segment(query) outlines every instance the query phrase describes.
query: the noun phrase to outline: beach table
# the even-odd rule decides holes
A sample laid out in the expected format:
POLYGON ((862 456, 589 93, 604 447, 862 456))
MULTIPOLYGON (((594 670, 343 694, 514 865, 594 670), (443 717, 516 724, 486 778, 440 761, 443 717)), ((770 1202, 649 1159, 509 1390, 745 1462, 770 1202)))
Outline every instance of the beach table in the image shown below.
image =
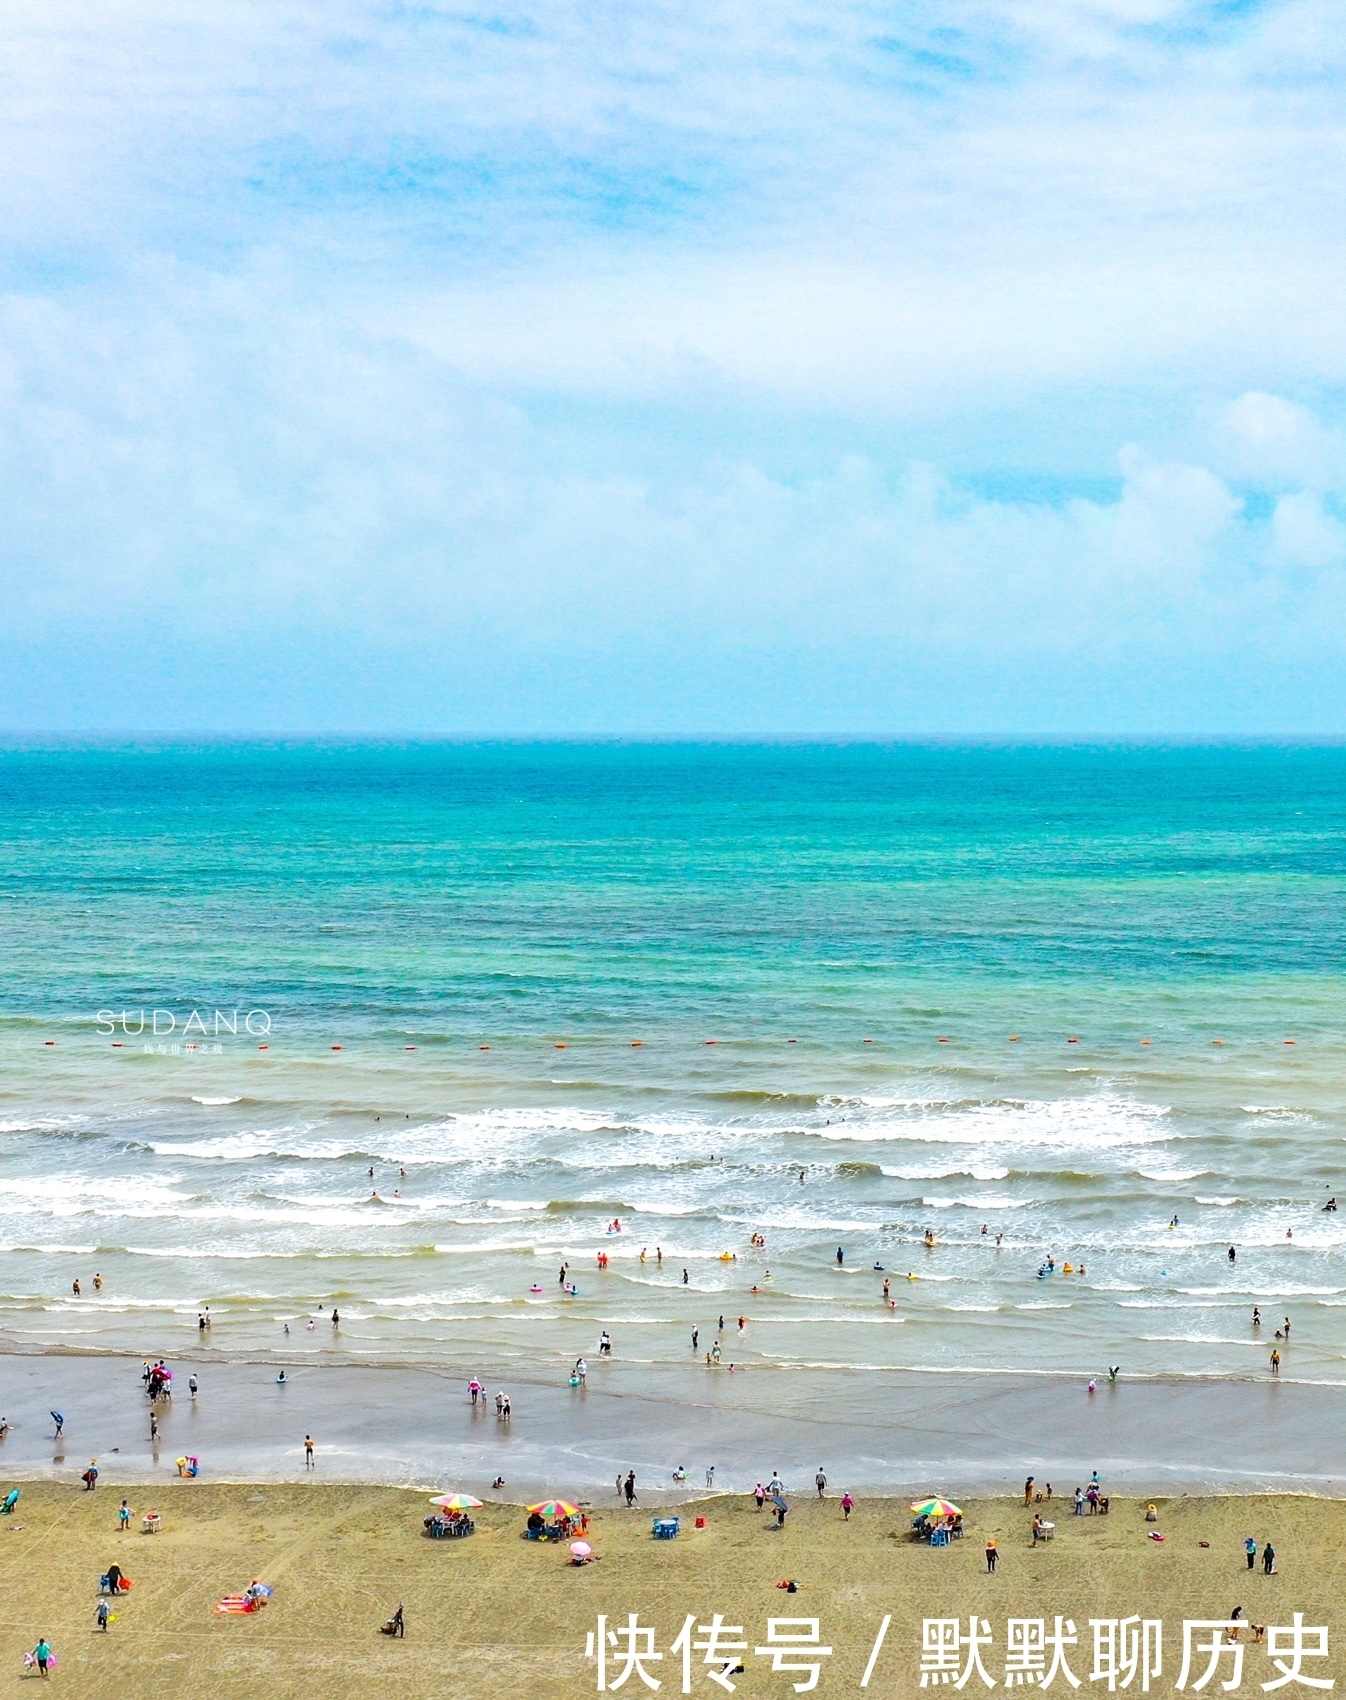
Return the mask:
POLYGON ((652 1533, 654 1539, 673 1539, 680 1533, 680 1519, 676 1517, 656 1517, 652 1521, 652 1533))
POLYGON ((156 1534, 160 1532, 161 1524, 160 1516, 157 1512, 149 1511, 142 1516, 142 1531, 147 1534, 156 1534))

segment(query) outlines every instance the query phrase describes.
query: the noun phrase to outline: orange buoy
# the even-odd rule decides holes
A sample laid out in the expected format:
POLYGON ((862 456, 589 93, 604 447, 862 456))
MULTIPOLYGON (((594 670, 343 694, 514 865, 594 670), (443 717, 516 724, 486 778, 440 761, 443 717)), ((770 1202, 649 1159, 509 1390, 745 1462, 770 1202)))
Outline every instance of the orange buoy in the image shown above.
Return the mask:
POLYGON ((56 1041, 48 1039, 49 1040, 44 1041, 44 1044, 49 1047, 54 1047, 56 1041))
POLYGON ((1148 1039, 1142 1039, 1140 1042, 1142 1046, 1148 1046, 1153 1042, 1148 1039))
POLYGON ((487 1044, 479 1045, 479 1050, 484 1051, 489 1051, 491 1047, 487 1044))
POLYGON ((406 1051, 415 1051, 418 1047, 410 1044, 404 1047, 406 1051))
POLYGON ((1073 1036, 1067 1038, 1067 1043, 1072 1044, 1076 1044, 1079 1042, 1078 1038, 1073 1036))
POLYGON ((864 1038, 863 1043, 867 1044, 871 1044, 875 1041, 871 1038, 864 1038))
POLYGON ((259 1050, 269 1050, 269 1044, 265 1043, 261 1043, 258 1047, 259 1050))
POLYGON ((330 1048, 334 1051, 340 1051, 343 1047, 339 1044, 333 1044, 330 1048))
POLYGON ((644 1041, 636 1040, 631 1042, 631 1048, 641 1048, 644 1041))
POLYGON ((798 1042, 796 1038, 787 1038, 787 1043, 794 1044, 798 1042))
POLYGON ((1021 1036, 1017 1035, 1013 1035, 1009 1037, 1009 1042, 1020 1042, 1021 1036))
POLYGON ((705 1043, 709 1046, 717 1045, 717 1041, 714 1039, 708 1039, 705 1043))
POLYGON ((946 1044, 950 1042, 947 1036, 939 1036, 938 1042, 942 1044, 946 1044))
POLYGON ((567 1048, 567 1044, 564 1042, 556 1042, 553 1048, 562 1049, 567 1048))
POLYGON ((1211 1041, 1212 1045, 1217 1047, 1223 1045, 1223 1040, 1216 1038, 1211 1041))
POLYGON ((1287 1045, 1296 1045, 1296 1040, 1292 1038, 1288 1038, 1283 1042, 1287 1045))

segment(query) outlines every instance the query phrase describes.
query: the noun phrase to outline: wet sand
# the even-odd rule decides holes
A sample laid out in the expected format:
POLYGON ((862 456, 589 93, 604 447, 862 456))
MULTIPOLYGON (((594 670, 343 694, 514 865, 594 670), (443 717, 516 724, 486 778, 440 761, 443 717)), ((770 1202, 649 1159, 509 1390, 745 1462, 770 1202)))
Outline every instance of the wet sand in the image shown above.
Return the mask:
POLYGON ((303 1438, 311 1432, 323 1481, 426 1485, 451 1480, 478 1493, 500 1474, 520 1499, 549 1491, 610 1493, 617 1469, 635 1468, 645 1493, 672 1492, 671 1473, 681 1463, 698 1484, 713 1463, 719 1487, 745 1490, 777 1469, 788 1480, 810 1479, 821 1462, 835 1483, 858 1492, 914 1493, 955 1484, 960 1493, 1001 1493, 1018 1488, 1027 1473, 1068 1488, 1097 1468, 1116 1488, 1134 1492, 1300 1490, 1332 1495, 1343 1491, 1346 1473, 1337 1441, 1346 1407, 1343 1389, 1286 1381, 1123 1381, 1089 1395, 1077 1379, 896 1373, 858 1377, 783 1371, 651 1370, 615 1362, 591 1364, 587 1389, 510 1379, 513 1420, 502 1424, 488 1405, 472 1410, 463 1377, 404 1369, 295 1366, 285 1387, 276 1386, 274 1365, 174 1359, 176 1397, 160 1410, 161 1442, 152 1452, 139 1361, 109 1356, 0 1355, 0 1412, 13 1426, 0 1444, 0 1471, 13 1479, 52 1476, 72 1481, 95 1455, 125 1481, 172 1475, 177 1455, 198 1454, 207 1480, 281 1480, 303 1474, 303 1438), (66 1416, 63 1444, 53 1441, 52 1407, 66 1416), (193 1370, 202 1386, 194 1406, 186 1390, 193 1370))
MULTIPOLYGON (((1077 1518, 1055 1501, 1056 1539, 1033 1548, 1022 1502, 966 1500, 967 1538, 941 1551, 911 1542, 903 1503, 862 1499, 848 1524, 835 1497, 819 1504, 804 1483, 782 1532, 740 1495, 687 1506, 678 1540, 653 1542, 647 1511, 597 1510, 589 1536, 600 1562, 577 1571, 564 1548, 524 1541, 519 1509, 495 1504, 478 1514, 478 1534, 464 1542, 430 1542, 421 1532, 426 1500, 405 1490, 305 1482, 255 1487, 178 1481, 153 1491, 162 1534, 116 1533, 117 1486, 110 1481, 93 1494, 50 1482, 26 1487, 14 1518, 0 1519, 0 1696, 35 1693, 22 1671, 22 1654, 44 1633, 61 1659, 51 1688, 89 1700, 124 1700, 128 1696, 352 1700, 388 1690, 412 1700, 516 1690, 547 1700, 595 1692, 595 1674, 582 1655, 598 1614, 623 1624, 632 1611, 654 1632, 663 1695, 681 1693, 681 1668, 670 1647, 688 1612, 742 1626, 748 1648, 736 1690, 746 1697, 791 1695, 791 1681, 755 1654, 771 1617, 816 1617, 829 1654, 819 1693, 856 1694, 884 1614, 892 1620, 866 1693, 884 1698, 917 1695, 923 1617, 985 1618, 992 1632, 986 1671, 1003 1685, 1007 1616, 1072 1620, 1078 1643, 1067 1654, 1084 1693, 1107 1692, 1091 1682, 1092 1619, 1138 1615, 1163 1620, 1162 1675, 1153 1690, 1170 1693, 1181 1664, 1182 1618, 1223 1618, 1238 1604, 1254 1623, 1291 1624, 1295 1610, 1331 1629, 1331 1657, 1304 1670, 1343 1679, 1338 1611, 1346 1559, 1346 1503, 1285 1496, 1160 1501, 1158 1524, 1146 1524, 1142 1502, 1114 1499, 1110 1516, 1077 1518), (114 1558, 135 1583, 106 1636, 94 1628, 97 1578, 114 1558), (258 1618, 217 1616, 214 1601, 257 1577, 274 1587, 273 1601, 258 1618), (1279 1575, 1248 1574, 1241 1546, 1245 1534, 1276 1545, 1279 1575), (390 1642, 377 1629, 400 1601, 406 1606, 407 1639, 390 1642), (985 1576, 984 1541, 993 1533, 1002 1552, 996 1576, 985 1576), (775 1586, 787 1577, 804 1586, 792 1595, 775 1586)), ((1247 1646, 1242 1694, 1277 1676, 1263 1646, 1247 1646)), ((717 1694, 698 1658, 691 1692, 717 1694)), ((649 1693, 633 1676, 624 1693, 649 1693)), ((965 1692, 987 1692, 975 1676, 965 1692)))

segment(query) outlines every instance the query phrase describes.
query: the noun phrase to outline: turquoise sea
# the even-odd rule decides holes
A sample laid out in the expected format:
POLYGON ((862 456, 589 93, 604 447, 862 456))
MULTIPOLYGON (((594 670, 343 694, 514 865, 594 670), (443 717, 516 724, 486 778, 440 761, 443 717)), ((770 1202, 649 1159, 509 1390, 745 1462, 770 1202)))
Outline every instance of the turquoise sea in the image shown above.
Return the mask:
POLYGON ((208 1303, 214 1352, 416 1362, 559 1375, 607 1329, 623 1365, 681 1363, 712 1346, 742 1367, 981 1369, 1262 1376, 1282 1316, 1294 1318, 1283 1377, 1346 1382, 1346 1019, 1346 748, 1325 747, 219 743, 0 747, 0 1338, 12 1347, 180 1353, 208 1303))

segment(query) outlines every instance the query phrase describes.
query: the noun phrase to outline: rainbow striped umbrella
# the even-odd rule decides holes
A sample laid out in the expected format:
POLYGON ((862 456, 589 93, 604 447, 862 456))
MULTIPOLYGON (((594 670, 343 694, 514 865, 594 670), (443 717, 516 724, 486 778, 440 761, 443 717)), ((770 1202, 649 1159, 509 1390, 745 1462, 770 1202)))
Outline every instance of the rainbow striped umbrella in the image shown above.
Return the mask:
POLYGON ((941 1518, 964 1515, 962 1509, 952 1502, 939 1497, 935 1497, 911 1503, 910 1508, 913 1513, 928 1518, 941 1518))
POLYGON ((562 1500, 553 1499, 535 1504, 527 1507, 528 1511, 552 1519, 564 1517, 570 1518, 579 1516, 580 1512, 577 1506, 562 1500))
POLYGON ((461 1511, 483 1507, 482 1501, 470 1495, 459 1493, 451 1495, 444 1495, 432 1500, 432 1504, 443 1509, 461 1511))

